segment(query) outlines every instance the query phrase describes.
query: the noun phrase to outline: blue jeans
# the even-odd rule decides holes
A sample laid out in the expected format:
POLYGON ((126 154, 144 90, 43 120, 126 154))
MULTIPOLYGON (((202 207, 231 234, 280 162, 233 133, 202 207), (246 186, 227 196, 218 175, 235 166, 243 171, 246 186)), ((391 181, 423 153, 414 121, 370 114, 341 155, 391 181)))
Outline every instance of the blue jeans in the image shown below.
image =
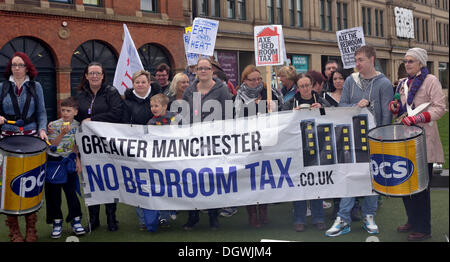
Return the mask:
MULTIPOLYGON (((321 199, 318 199, 314 200, 308 200, 310 201, 310 205, 312 218, 312 224, 323 223, 324 221, 323 200, 321 199)), ((293 202, 294 210, 294 224, 306 224, 307 203, 307 199, 302 201, 295 201, 293 202)))
MULTIPOLYGON (((351 216, 350 214, 355 202, 355 198, 354 197, 351 197, 347 198, 341 198, 339 209, 337 216, 341 217, 346 223, 351 223, 351 216)), ((374 195, 372 196, 365 196, 363 201, 362 208, 361 207, 363 218, 367 215, 371 215, 375 216, 378 204, 378 195, 374 195)))

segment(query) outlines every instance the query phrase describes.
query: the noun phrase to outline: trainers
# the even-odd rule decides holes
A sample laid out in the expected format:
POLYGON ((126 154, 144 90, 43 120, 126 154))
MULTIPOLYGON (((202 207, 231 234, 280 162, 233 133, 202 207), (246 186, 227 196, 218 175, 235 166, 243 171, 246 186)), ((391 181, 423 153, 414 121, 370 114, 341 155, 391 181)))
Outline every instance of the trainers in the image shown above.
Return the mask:
POLYGON ((160 219, 159 222, 159 226, 163 228, 167 228, 170 227, 170 224, 168 220, 163 218, 164 219, 160 219))
POLYGON ((375 234, 379 233, 378 228, 378 227, 375 223, 373 215, 366 215, 363 222, 364 222, 363 227, 369 234, 375 234))
POLYGON ((81 235, 85 234, 85 230, 81 224, 81 218, 79 217, 75 217, 72 221, 71 223, 73 232, 77 235, 81 235))
POLYGON ((350 225, 342 220, 342 219, 343 218, 337 217, 334 223, 331 228, 327 230, 325 234, 326 236, 333 237, 349 233, 351 230, 350 225))
POLYGON ((324 201, 323 202, 323 209, 327 209, 332 207, 332 204, 330 202, 324 201))
POLYGON ((235 208, 224 208, 220 211, 220 215, 224 217, 230 217, 237 213, 239 211, 235 208))
POLYGON ((62 219, 55 219, 53 222, 53 228, 51 234, 51 238, 52 238, 56 239, 61 237, 62 233, 62 219))

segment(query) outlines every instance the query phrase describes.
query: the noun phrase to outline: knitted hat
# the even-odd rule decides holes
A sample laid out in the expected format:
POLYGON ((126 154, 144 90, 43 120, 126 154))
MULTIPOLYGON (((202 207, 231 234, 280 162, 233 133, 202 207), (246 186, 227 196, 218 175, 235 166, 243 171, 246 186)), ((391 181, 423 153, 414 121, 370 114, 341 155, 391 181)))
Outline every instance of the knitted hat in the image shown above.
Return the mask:
POLYGON ((427 64, 427 61, 428 57, 427 52, 425 49, 419 48, 412 48, 408 50, 405 56, 411 56, 415 58, 424 66, 428 65, 427 64))

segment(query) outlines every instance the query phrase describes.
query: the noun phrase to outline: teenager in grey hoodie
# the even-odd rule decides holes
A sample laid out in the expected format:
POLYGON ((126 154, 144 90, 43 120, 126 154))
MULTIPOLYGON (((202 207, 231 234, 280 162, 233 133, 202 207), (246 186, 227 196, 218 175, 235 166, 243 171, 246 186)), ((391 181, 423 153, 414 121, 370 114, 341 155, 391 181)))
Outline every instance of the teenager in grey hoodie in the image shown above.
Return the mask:
MULTIPOLYGON (((375 48, 367 46, 361 46, 355 53, 356 68, 358 72, 353 74, 346 79, 340 101, 339 106, 357 106, 361 108, 366 107, 371 111, 375 118, 377 126, 390 124, 392 119, 388 105, 393 98, 393 91, 391 82, 381 73, 376 71, 374 67, 376 56, 375 48)), ((331 228, 327 230, 325 234, 332 237, 342 235, 350 232, 351 215, 350 213, 355 203, 355 197, 347 197, 341 199, 336 219, 331 228)), ((377 234, 379 231, 374 219, 377 208, 378 195, 364 196, 362 208, 363 218, 363 228, 370 234, 377 234)))

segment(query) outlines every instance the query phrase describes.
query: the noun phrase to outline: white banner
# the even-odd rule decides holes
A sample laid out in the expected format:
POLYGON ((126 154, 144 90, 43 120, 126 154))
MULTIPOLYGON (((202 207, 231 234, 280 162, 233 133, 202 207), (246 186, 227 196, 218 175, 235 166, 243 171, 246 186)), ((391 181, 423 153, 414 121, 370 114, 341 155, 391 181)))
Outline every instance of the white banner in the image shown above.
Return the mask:
POLYGON ((362 27, 357 27, 338 31, 336 32, 337 40, 339 48, 341 54, 341 58, 344 68, 346 69, 355 67, 355 61, 354 54, 356 50, 365 45, 365 41, 363 29, 362 27))
POLYGON ((271 66, 282 65, 286 59, 286 52, 283 33, 281 25, 268 25, 264 26, 256 26, 254 29, 254 44, 255 54, 256 66, 271 66))
POLYGON ((123 23, 124 33, 124 39, 119 58, 116 68, 113 84, 118 90, 122 96, 127 88, 132 88, 133 84, 132 81, 132 77, 135 72, 144 68, 142 64, 137 50, 131 37, 126 25, 123 23))
POLYGON ((373 118, 367 109, 351 108, 328 108, 323 116, 318 109, 271 113, 248 118, 200 123, 189 126, 148 126, 90 122, 84 123, 75 136, 81 155, 85 200, 87 205, 117 202, 158 210, 179 210, 202 209, 321 198, 322 199, 369 195, 373 193, 370 179, 367 133, 374 124, 373 118))

